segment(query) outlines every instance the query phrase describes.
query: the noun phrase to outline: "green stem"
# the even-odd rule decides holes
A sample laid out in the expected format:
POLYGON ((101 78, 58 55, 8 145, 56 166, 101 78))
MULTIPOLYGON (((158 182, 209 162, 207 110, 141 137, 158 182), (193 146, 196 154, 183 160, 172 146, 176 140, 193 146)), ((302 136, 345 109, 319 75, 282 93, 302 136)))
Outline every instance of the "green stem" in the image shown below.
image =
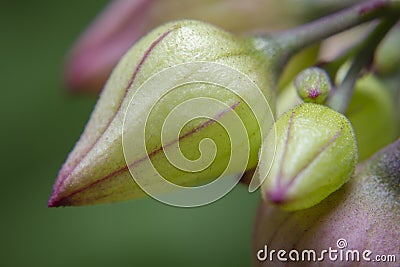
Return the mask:
POLYGON ((400 0, 371 0, 356 5, 333 14, 296 28, 271 35, 273 36, 266 37, 267 41, 273 40, 280 47, 281 51, 279 56, 281 58, 279 63, 282 67, 292 55, 309 45, 313 44, 338 33, 368 21, 381 17, 387 16, 391 14, 400 14, 400 0))
POLYGON ((375 50, 388 31, 395 25, 399 18, 397 17, 390 17, 382 21, 374 30, 363 42, 359 51, 353 60, 352 64, 343 81, 330 98, 327 105, 341 113, 345 113, 349 104, 354 90, 354 86, 360 72, 363 68, 372 62, 375 50))

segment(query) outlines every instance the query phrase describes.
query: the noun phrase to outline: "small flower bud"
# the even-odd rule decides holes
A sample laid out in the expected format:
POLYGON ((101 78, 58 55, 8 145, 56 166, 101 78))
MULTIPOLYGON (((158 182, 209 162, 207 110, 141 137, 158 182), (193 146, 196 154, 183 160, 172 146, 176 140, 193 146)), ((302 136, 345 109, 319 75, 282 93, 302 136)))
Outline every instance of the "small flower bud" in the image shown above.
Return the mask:
POLYGON ((298 95, 305 101, 303 102, 309 102, 321 104, 325 102, 330 92, 332 86, 328 75, 323 69, 314 67, 313 68, 309 68, 305 70, 298 74, 295 81, 295 87, 296 85, 298 95))
MULTIPOLYGON (((269 172, 263 164, 271 154, 267 152, 260 154, 266 158, 261 158, 260 167, 260 175, 268 174, 262 186, 262 194, 264 198, 288 210, 296 210, 308 208, 318 203, 340 187, 348 180, 353 173, 357 162, 357 149, 355 137, 351 124, 345 116, 325 106, 310 103, 306 103, 294 108, 280 117, 276 123, 276 148, 274 161, 269 172)), ((270 132, 264 142, 261 150, 269 150, 272 140, 270 132)))

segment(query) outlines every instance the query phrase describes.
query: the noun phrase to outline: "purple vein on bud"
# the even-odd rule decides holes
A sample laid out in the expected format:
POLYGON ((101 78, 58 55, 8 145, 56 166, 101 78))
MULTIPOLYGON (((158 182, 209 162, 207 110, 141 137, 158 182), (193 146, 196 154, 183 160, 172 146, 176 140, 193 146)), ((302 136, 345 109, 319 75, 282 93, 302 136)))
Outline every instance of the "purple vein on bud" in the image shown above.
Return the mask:
POLYGON ((111 173, 97 180, 82 187, 59 199, 55 199, 51 198, 48 205, 50 207, 55 207, 69 204, 69 198, 90 188, 95 185, 105 181, 112 178, 119 174, 140 163, 146 159, 147 157, 151 158, 160 153, 166 148, 196 133, 202 129, 212 124, 217 122, 217 120, 230 111, 232 111, 239 106, 240 102, 239 100, 232 105, 218 114, 213 118, 206 120, 205 122, 194 128, 190 131, 181 136, 177 139, 171 142, 152 151, 147 155, 130 164, 111 173))
MULTIPOLYGON (((81 160, 83 160, 96 145, 102 136, 109 127, 111 123, 117 114, 120 110, 123 101, 126 96, 129 89, 134 82, 142 66, 155 47, 177 27, 175 27, 166 31, 155 40, 149 47, 145 52, 140 61, 136 67, 127 85, 122 96, 119 100, 117 109, 109 120, 104 128, 93 143, 90 145, 80 158, 81 159, 76 160, 74 165, 68 170, 62 169, 60 172, 60 180, 55 183, 53 190, 47 206, 51 207, 58 206, 62 200, 58 199, 60 191, 64 184, 66 180, 71 174, 78 165, 81 160)), ((114 174, 121 172, 117 170, 114 174)))
POLYGON ((290 138, 290 134, 293 122, 294 115, 295 111, 292 111, 288 126, 284 152, 282 158, 282 163, 279 170, 276 188, 272 191, 267 191, 267 196, 270 201, 277 204, 283 203, 287 200, 286 198, 286 194, 295 181, 297 177, 301 175, 318 157, 320 155, 339 137, 343 130, 343 127, 340 127, 338 131, 328 140, 324 146, 323 145, 290 180, 284 184, 281 183, 284 177, 283 170, 283 163, 285 159, 290 138))
MULTIPOLYGON (((275 190, 267 193, 270 200, 275 203, 281 203, 285 198, 285 194, 287 190, 286 186, 283 186, 282 182, 283 178, 283 164, 281 164, 279 168, 277 183, 277 186, 275 190)), ((289 121, 289 123, 287 131, 284 149, 282 160, 283 162, 285 158, 287 153, 287 149, 290 137, 291 128, 293 123, 294 111, 292 111, 289 121)))
POLYGON ((289 181, 288 186, 289 188, 291 184, 292 185, 296 178, 308 168, 314 160, 330 146, 340 135, 343 129, 343 127, 341 127, 335 135, 320 149, 317 152, 304 166, 302 169, 300 169, 298 173, 289 181))

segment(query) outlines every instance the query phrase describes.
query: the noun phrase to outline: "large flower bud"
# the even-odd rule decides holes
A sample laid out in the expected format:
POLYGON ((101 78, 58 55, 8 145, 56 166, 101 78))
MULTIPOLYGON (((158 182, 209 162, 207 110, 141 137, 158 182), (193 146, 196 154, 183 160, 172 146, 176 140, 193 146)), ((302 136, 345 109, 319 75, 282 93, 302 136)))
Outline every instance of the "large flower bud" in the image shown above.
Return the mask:
POLYGON ((262 138, 261 128, 267 130, 272 122, 272 114, 268 115, 268 100, 273 104, 274 96, 273 52, 270 59, 254 47, 268 45, 264 42, 235 36, 211 25, 196 21, 179 21, 166 24, 152 31, 127 52, 113 72, 79 141, 61 169, 48 206, 95 204, 130 199, 144 194, 140 187, 133 181, 130 172, 145 185, 154 183, 149 179, 155 175, 148 165, 150 161, 167 180, 178 185, 192 186, 201 185, 215 179, 222 174, 226 175, 242 172, 255 166, 257 162, 257 154, 262 138), (229 158, 238 155, 248 161, 240 164, 229 158), (190 169, 179 168, 183 161, 194 168, 190 169), (236 125, 243 125, 244 131, 232 130, 236 125), (166 93, 159 90, 169 86, 173 89, 166 93), (200 117, 188 118, 189 115, 197 111, 200 117), (224 172, 225 167, 229 162, 232 166, 229 171, 224 172), (197 99, 189 105, 185 104, 189 99, 197 99), (172 158, 181 160, 176 163, 168 161, 172 158), (213 143, 202 139, 213 139, 213 143), (210 100, 204 103, 204 97, 210 100), (229 87, 236 87, 232 92, 229 87))

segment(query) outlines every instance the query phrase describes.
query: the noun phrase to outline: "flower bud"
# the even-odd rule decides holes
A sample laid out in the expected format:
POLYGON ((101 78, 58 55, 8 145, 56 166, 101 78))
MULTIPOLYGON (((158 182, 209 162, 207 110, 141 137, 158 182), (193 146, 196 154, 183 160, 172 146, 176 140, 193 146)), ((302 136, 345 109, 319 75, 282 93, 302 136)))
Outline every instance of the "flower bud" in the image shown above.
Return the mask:
MULTIPOLYGON (((173 67, 193 62, 207 62, 233 69, 244 75, 234 79, 223 72, 214 74, 235 86, 243 78, 250 80, 252 84, 261 89, 254 91, 249 86, 241 86, 239 95, 256 101, 267 100, 274 105, 273 62, 265 58, 268 56, 256 49, 254 40, 235 36, 211 25, 196 21, 179 21, 166 24, 152 31, 127 52, 112 73, 81 137, 60 171, 49 202, 49 206, 76 205, 103 203, 129 199, 145 194, 133 180, 130 173, 145 174, 144 181, 150 177, 149 169, 145 163, 148 158, 166 175, 171 182, 181 185, 197 186, 213 180, 221 174, 231 155, 241 155, 247 141, 249 142, 249 154, 246 169, 254 168, 257 162, 257 152, 261 143, 262 137, 252 114, 252 109, 259 109, 264 106, 247 106, 241 97, 211 83, 183 83, 172 92, 167 94, 153 103, 152 100, 158 88, 169 84, 180 75, 196 78, 199 74, 191 69, 180 69, 179 75, 170 75, 146 90, 139 90, 150 83, 154 77, 173 67), (215 140, 214 144, 218 149, 210 167, 195 173, 184 171, 169 163, 167 156, 178 147, 184 155, 194 164, 196 159, 212 150, 213 146, 203 146, 202 140, 206 138, 215 140), (213 105, 196 105, 186 106, 186 110, 176 113, 165 139, 161 133, 168 115, 174 108, 189 99, 198 97, 217 99, 227 107, 223 109, 213 109, 213 105), (239 139, 239 150, 230 151, 229 139, 221 126, 213 122, 222 117, 228 123, 233 121, 235 111, 246 127, 246 132, 235 134, 239 139), (187 114, 195 110, 209 112, 211 119, 200 119, 186 123, 177 136, 170 136, 179 126, 178 121, 185 123, 187 114), (145 144, 146 151, 126 149, 125 142, 138 141, 145 144), (144 131, 133 127, 147 120, 145 136, 139 137, 144 131), (133 96, 140 96, 139 101, 130 109, 133 96), (126 133, 133 133, 130 139, 121 137, 126 133), (146 110, 154 104, 154 108, 150 114, 146 110), (134 113, 135 117, 129 117, 128 109, 134 113), (131 157, 125 157, 124 153, 130 153, 131 157)), ((264 120, 272 124, 272 119, 265 115, 264 120)), ((267 109, 262 108, 264 115, 267 109)))
MULTIPOLYGON (((308 208, 318 203, 340 187, 347 181, 353 173, 357 162, 357 150, 354 132, 350 123, 345 116, 327 107, 316 104, 306 103, 294 108, 280 117, 276 123, 276 149, 273 163, 270 172, 263 164, 270 157, 270 153, 261 153, 260 166, 260 175, 268 174, 262 186, 262 197, 287 210, 296 210, 308 208)), ((263 143, 262 150, 267 150, 273 140, 269 134, 263 143)))
POLYGON ((306 69, 297 75, 295 83, 298 95, 302 98, 304 102, 309 102, 321 104, 325 102, 331 90, 331 83, 328 75, 323 69, 314 67, 306 69))
MULTIPOLYGON (((385 262, 389 266, 396 266, 400 249, 400 189, 399 185, 400 173, 400 139, 393 144, 377 153, 374 157, 357 167, 356 175, 341 188, 317 205, 308 209, 292 212, 288 212, 263 202, 259 206, 254 233, 253 254, 255 266, 278 266, 295 261, 297 256, 292 250, 299 252, 300 260, 303 251, 314 251, 316 260, 308 260, 307 265, 329 265, 343 264, 347 266, 359 265, 363 266, 374 262, 376 255, 396 255, 397 259, 385 262), (275 254, 271 262, 268 254, 273 250, 286 250, 287 262, 278 260, 275 254), (263 261, 265 245, 268 250, 267 260, 263 261), (348 253, 358 253, 359 258, 345 258, 352 255, 348 253), (324 250, 333 250, 330 259, 328 253, 324 254, 324 250), (365 250, 371 251, 370 255, 362 255, 365 250), (287 256, 291 252, 292 260, 287 256), (257 259, 257 252, 261 257, 257 259)), ((306 262, 307 258, 303 261, 297 260, 297 264, 306 262)))

